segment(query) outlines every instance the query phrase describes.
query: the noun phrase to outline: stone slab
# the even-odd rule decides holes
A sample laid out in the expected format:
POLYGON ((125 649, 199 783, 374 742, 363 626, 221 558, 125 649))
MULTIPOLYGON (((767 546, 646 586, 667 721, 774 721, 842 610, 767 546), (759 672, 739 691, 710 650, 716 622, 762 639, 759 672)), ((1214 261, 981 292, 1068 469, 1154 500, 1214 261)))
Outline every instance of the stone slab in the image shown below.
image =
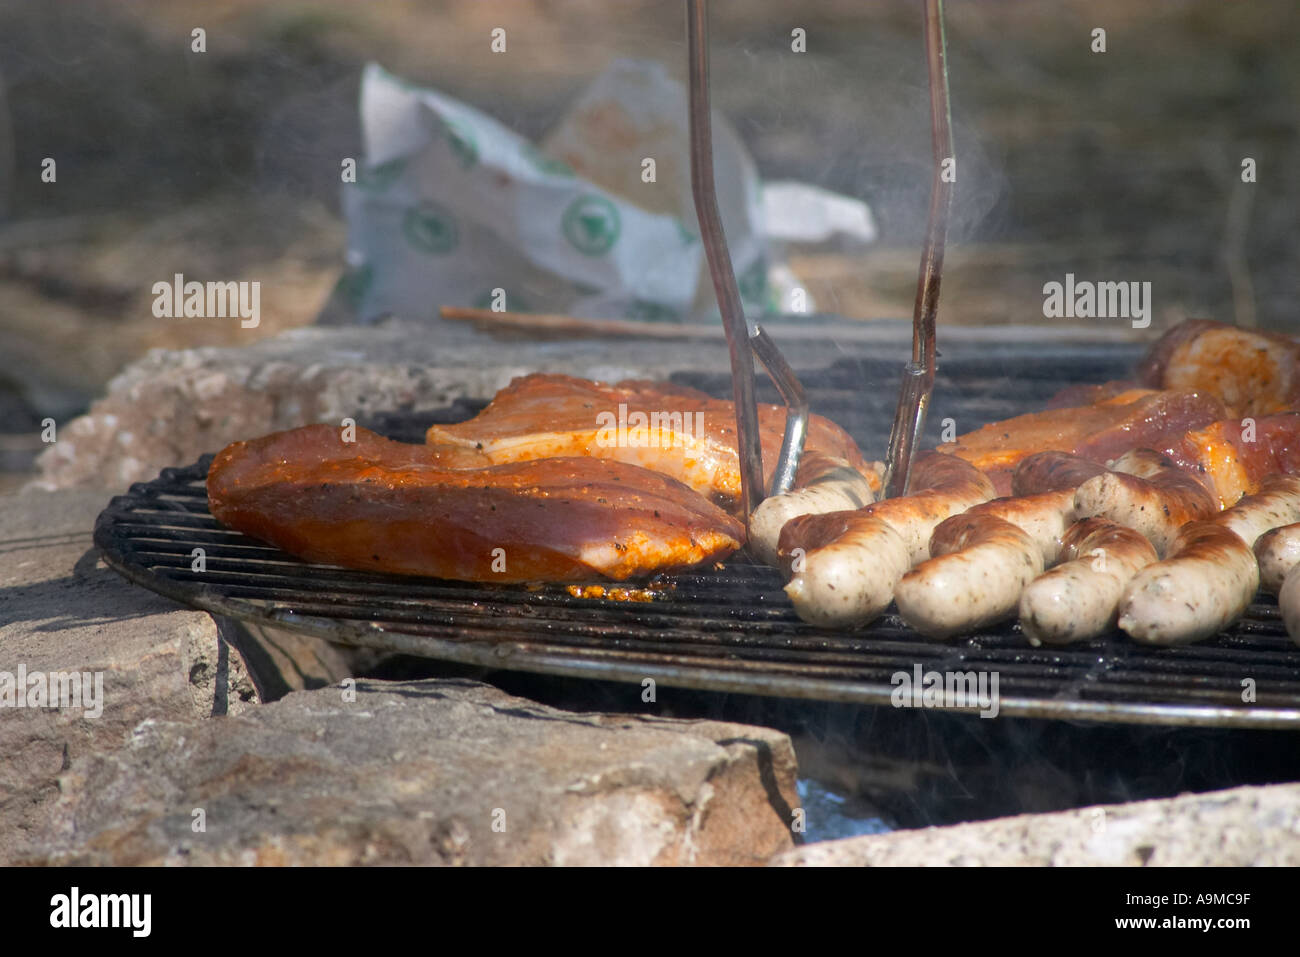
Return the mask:
POLYGON ((53 791, 56 776, 81 754, 121 747, 142 719, 193 720, 216 714, 236 714, 258 702, 258 695, 240 654, 223 639, 213 618, 130 584, 99 562, 90 539, 95 517, 111 497, 106 491, 73 491, 0 497, 0 703, 0 814, 9 824, 0 827, 0 844, 7 843, 6 827, 25 827, 53 791), (91 675, 78 707, 18 707, 19 700, 41 704, 33 689, 48 686, 46 677, 57 672, 91 675), (20 671, 28 676, 21 696, 16 686, 20 671), (92 693, 102 680, 102 698, 92 693), (8 680, 11 697, 3 695, 8 680))
POLYGON ((296 692, 243 714, 195 724, 153 718, 140 723, 126 749, 74 758, 59 779, 59 799, 41 830, 8 861, 46 864, 420 864, 543 865, 759 864, 792 845, 790 808, 796 803, 794 754, 788 737, 776 731, 720 722, 566 712, 521 699, 472 680, 446 679, 398 683, 362 681, 355 687, 296 692))
POLYGON ((1058 813, 1025 815, 946 827, 909 830, 809 845, 779 856, 772 863, 787 866, 1294 866, 1300 863, 1300 783, 1248 787, 1125 804, 1084 808, 1058 813))

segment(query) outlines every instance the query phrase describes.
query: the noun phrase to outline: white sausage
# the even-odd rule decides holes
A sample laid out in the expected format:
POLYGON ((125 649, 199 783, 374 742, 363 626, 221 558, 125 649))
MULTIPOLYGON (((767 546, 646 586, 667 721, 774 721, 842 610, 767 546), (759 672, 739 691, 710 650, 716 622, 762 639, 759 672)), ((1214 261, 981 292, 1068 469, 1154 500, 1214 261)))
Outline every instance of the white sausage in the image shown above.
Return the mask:
POLYGON ((1253 547, 1261 536, 1272 529, 1300 522, 1300 476, 1277 474, 1265 477, 1256 493, 1244 497, 1233 506, 1220 513, 1214 520, 1238 534, 1247 544, 1253 547))
POLYGON ((1257 539, 1254 549, 1260 569, 1261 587, 1271 593, 1278 593, 1290 571, 1300 564, 1300 522, 1272 529, 1257 539))
POLYGON ((1286 576, 1278 594, 1278 603, 1280 612, 1288 634, 1296 644, 1300 644, 1300 572, 1293 568, 1286 576))
POLYGON ((1030 537, 1039 547, 1045 568, 1055 563, 1061 548, 1061 537, 1073 522, 1075 489, 1069 488, 1030 495, 1000 498, 975 506, 963 514, 969 516, 988 515, 1008 521, 1030 537))
POLYGON ((1128 585, 1120 602, 1119 627, 1140 642, 1163 645, 1186 644, 1212 636, 1242 615, 1255 595, 1259 584, 1259 572, 1253 551, 1235 532, 1213 521, 1195 521, 1180 529, 1170 546, 1168 559, 1145 567, 1128 585))
POLYGON ((1062 563, 1033 581, 1024 589, 1019 606, 1020 625, 1031 644, 1064 644, 1096 637, 1114 629, 1118 615, 1118 605, 1127 583, 1143 568, 1157 561, 1157 556, 1149 541, 1137 532, 1105 519, 1089 518, 1074 524, 1063 536, 1061 553, 1062 563))
POLYGON ((973 515, 967 514, 951 517, 937 527, 930 544, 933 557, 903 576, 893 591, 900 615, 909 626, 930 637, 945 638, 1014 616, 1023 587, 1043 572, 1044 563, 1041 545, 1014 524, 993 515, 973 515))
POLYGON ((1076 518, 1103 517, 1138 531, 1150 540, 1160 555, 1167 555, 1179 528, 1190 521, 1207 518, 1219 511, 1217 501, 1210 491, 1190 475, 1148 450, 1127 453, 1114 463, 1117 469, 1088 480, 1079 487, 1075 497, 1076 518), (1123 469, 1130 469, 1143 474, 1127 474, 1123 469))
POLYGON ((777 551, 792 576, 785 589, 802 620, 825 625, 850 626, 869 623, 888 607, 896 584, 907 569, 928 557, 930 536, 936 526, 945 519, 993 497, 993 485, 983 473, 960 458, 940 453, 925 453, 914 464, 911 486, 915 493, 881 502, 859 510, 799 516, 784 524, 777 551))
POLYGON ((867 479, 846 461, 823 455, 816 461, 809 461, 816 453, 809 452, 800 467, 798 478, 800 485, 788 492, 765 499, 751 515, 748 539, 750 551, 762 562, 779 568, 778 546, 781 530, 788 521, 798 516, 861 508, 874 502, 874 491, 867 479))
POLYGON ((856 517, 851 527, 827 544, 790 557, 792 577, 784 589, 802 620, 823 626, 844 627, 868 623, 880 615, 892 600, 894 587, 911 564, 909 548, 897 531, 883 520, 855 513, 842 513, 856 517))

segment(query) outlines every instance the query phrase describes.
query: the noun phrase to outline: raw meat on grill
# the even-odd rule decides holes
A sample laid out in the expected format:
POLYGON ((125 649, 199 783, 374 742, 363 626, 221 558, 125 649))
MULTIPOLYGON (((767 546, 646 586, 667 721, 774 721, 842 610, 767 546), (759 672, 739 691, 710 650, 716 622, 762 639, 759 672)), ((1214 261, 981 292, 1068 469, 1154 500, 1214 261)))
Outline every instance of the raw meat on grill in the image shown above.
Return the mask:
POLYGON ((958 437, 955 442, 939 446, 938 450, 962 457, 988 475, 1000 495, 1011 493, 1011 476, 1018 464, 1032 454, 1046 450, 1066 452, 1102 464, 1133 448, 1163 448, 1179 440, 1187 431, 1200 428, 1227 417, 1222 403, 1208 395, 1186 391, 1130 390, 1087 406, 1054 409, 1019 416, 991 424, 958 437))
MULTIPOLYGON (((648 468, 677 479, 731 510, 739 506, 741 485, 733 403, 711 398, 696 390, 667 383, 631 381, 613 385, 561 375, 535 374, 514 379, 479 415, 463 423, 431 426, 425 438, 430 445, 451 445, 479 451, 494 465, 557 456, 588 456, 616 460, 648 468)), ((805 450, 839 459, 857 471, 872 490, 879 490, 879 474, 865 463, 856 443, 843 429, 819 415, 810 415, 805 450)), ((782 406, 759 404, 758 409, 765 488, 777 464, 787 413, 782 406)))
MULTIPOLYGON (((1282 487, 1268 476, 1300 472, 1300 412, 1288 411, 1300 390, 1296 342, 1213 323, 1189 323, 1165 336, 1142 363, 1139 379, 1066 389, 1045 410, 986 425, 917 459, 911 495, 870 505, 881 477, 839 425, 813 415, 795 492, 771 499, 753 515, 756 554, 793 572, 787 591, 802 618, 824 624, 859 625, 879 615, 903 579, 898 605, 906 618, 934 636, 949 635, 1029 609, 1045 641, 1075 641, 1114 621, 1118 592, 1127 585, 1123 625, 1147 642, 1194 640, 1215 623, 1209 612, 1183 624, 1164 623, 1164 599, 1151 590, 1167 566, 1213 575, 1205 561, 1218 554, 1230 567, 1246 566, 1243 550, 1211 528, 1226 528, 1214 514, 1252 493, 1282 487), (1041 576, 1057 559, 1064 538, 1080 546, 1104 540, 1134 552, 1105 583, 1106 605, 1083 626, 1056 622, 1032 601, 1060 602, 1054 589, 1097 578, 1070 549, 1074 569, 1041 576), (1129 528, 1145 534, 1176 563, 1153 566, 1129 528), (939 607, 962 581, 971 599, 963 611, 939 607), (1091 515, 1119 523, 1070 524, 1091 515), (990 573, 1001 591, 979 592, 990 573)), ((357 428, 355 442, 343 443, 336 428, 318 425, 227 447, 208 475, 212 513, 229 525, 302 557, 352 567, 486 582, 579 581, 597 576, 622 579, 696 567, 742 546, 746 530, 725 510, 739 507, 740 483, 733 405, 684 386, 640 380, 609 384, 538 373, 517 379, 467 423, 432 426, 422 447, 395 443, 357 428)), ((787 410, 763 404, 758 411, 766 484, 776 466, 787 410)), ((1249 582, 1239 575, 1232 586, 1231 616, 1249 582)), ((1270 522, 1257 498, 1250 507, 1254 526, 1270 522)))
POLYGON ((1138 370, 1139 380, 1152 388, 1201 391, 1216 396, 1225 404, 1228 416, 1260 416, 1300 407, 1300 342, 1289 336, 1239 328, 1231 324, 1207 320, 1194 320, 1177 325, 1153 345, 1138 370))
POLYGON ((1300 473, 1300 412, 1285 412, 1256 418, 1228 419, 1214 422, 1175 438, 1157 448, 1182 468, 1195 475, 1217 495, 1221 507, 1228 507, 1243 496, 1257 491, 1263 479, 1270 475, 1300 473))
POLYGON ((744 542, 744 527, 726 512, 675 479, 634 465, 591 457, 558 457, 481 467, 482 455, 473 449, 420 446, 394 442, 357 427, 354 442, 344 442, 338 428, 316 425, 233 444, 215 456, 207 484, 211 513, 226 525, 304 559, 367 570, 485 582, 579 581, 601 576, 619 580, 690 568, 728 555, 744 542))

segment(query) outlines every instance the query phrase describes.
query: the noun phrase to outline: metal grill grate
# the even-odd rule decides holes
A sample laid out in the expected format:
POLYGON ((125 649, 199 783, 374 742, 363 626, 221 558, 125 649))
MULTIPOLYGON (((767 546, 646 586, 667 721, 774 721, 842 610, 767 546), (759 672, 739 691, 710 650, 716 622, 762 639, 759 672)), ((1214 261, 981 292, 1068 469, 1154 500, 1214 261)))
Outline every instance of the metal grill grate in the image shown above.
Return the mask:
MULTIPOLYGON (((923 640, 891 614, 856 634, 828 631, 800 622, 782 591, 778 572, 733 561, 720 571, 671 577, 653 602, 626 602, 572 597, 563 586, 491 586, 398 577, 309 564, 219 525, 208 513, 203 483, 210 456, 186 468, 172 469, 114 499, 97 520, 95 542, 109 565, 134 582, 214 614, 290 628, 335 641, 487 667, 636 682, 651 678, 668 686, 881 705, 890 703, 892 676, 901 670, 998 672, 1001 714, 1099 721, 1255 727, 1300 727, 1300 650, 1289 642, 1271 598, 1252 606, 1247 618, 1213 641, 1185 648, 1152 649, 1117 636, 1063 649, 1029 647, 1016 626, 1002 626, 947 644, 923 640), (190 571, 193 548, 205 549, 206 571, 190 571), (1243 679, 1255 681, 1255 701, 1243 704, 1243 679)), ((1124 374, 1116 358, 1094 370, 1074 355, 1067 373, 1042 361, 1023 375, 1006 373, 1006 363, 960 365, 938 384, 932 419, 960 413, 962 430, 1034 407, 1068 380, 1104 378, 1124 374)), ((880 448, 894 398, 885 390, 864 402, 856 363, 809 378, 815 409, 843 423, 868 449, 880 448)), ((429 422, 466 417, 474 408, 466 404, 441 416, 390 412, 366 424, 395 438, 418 441, 429 422)), ((726 377, 681 376, 683 381, 725 394, 726 377)))

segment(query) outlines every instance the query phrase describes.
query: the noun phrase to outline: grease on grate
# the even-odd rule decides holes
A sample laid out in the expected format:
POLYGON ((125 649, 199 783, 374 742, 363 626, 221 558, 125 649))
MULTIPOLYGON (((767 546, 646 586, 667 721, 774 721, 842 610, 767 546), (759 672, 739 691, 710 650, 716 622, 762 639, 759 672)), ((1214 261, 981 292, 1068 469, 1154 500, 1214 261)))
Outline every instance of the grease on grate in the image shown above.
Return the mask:
POLYGON ((637 602, 649 602, 657 600, 663 592, 676 589, 675 583, 653 583, 645 587, 605 586, 601 585, 567 585, 566 590, 571 597, 589 599, 604 599, 612 601, 637 602))

